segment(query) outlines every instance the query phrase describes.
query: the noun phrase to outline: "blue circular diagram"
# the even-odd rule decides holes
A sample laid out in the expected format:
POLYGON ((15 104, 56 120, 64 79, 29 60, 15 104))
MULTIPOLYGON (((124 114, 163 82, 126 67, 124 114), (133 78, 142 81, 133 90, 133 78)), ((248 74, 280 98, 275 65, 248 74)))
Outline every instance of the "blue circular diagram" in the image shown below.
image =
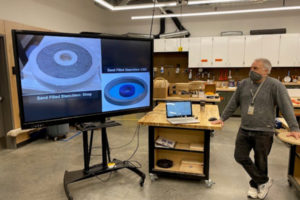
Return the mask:
POLYGON ((119 90, 119 94, 124 97, 129 97, 133 95, 134 95, 135 91, 135 89, 134 85, 130 84, 126 84, 126 85, 121 86, 119 90))
POLYGON ((118 78, 113 80, 106 85, 104 91, 104 96, 106 100, 110 103, 117 105, 131 105, 139 102, 144 99, 147 94, 147 84, 142 79, 135 77, 121 77, 123 78, 118 78))

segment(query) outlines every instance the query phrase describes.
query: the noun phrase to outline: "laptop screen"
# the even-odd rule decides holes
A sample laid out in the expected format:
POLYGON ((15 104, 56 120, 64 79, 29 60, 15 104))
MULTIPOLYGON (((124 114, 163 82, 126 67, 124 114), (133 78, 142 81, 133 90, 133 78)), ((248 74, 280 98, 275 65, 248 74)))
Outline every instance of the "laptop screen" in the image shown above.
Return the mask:
POLYGON ((183 101, 177 102, 173 101, 171 102, 167 102, 166 105, 167 118, 177 117, 188 116, 192 116, 192 105, 190 101, 183 101))

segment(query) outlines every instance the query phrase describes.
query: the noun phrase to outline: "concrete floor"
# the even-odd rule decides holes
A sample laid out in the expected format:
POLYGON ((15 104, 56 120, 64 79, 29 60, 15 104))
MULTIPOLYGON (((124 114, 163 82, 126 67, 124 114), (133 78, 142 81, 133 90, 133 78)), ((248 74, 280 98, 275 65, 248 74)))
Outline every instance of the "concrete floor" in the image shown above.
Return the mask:
MULTIPOLYGON (((235 162, 233 156, 235 138, 240 122, 240 118, 231 118, 226 122, 222 131, 216 131, 215 136, 211 138, 210 177, 215 183, 211 188, 207 188, 203 181, 196 181, 161 177, 152 183, 148 173, 148 140, 147 127, 141 127, 139 148, 132 160, 136 160, 142 164, 141 170, 147 175, 143 189, 139 185, 140 178, 126 168, 115 173, 102 175, 97 178, 92 178, 79 182, 70 185, 70 191, 74 198, 80 200, 117 200, 121 199, 136 200, 160 200, 164 199, 179 200, 185 199, 194 200, 198 199, 221 200, 239 200, 246 199, 249 178, 240 165, 235 162)), ((42 139, 33 142, 15 150, 0 149, 0 200, 53 200, 66 199, 63 186, 63 176, 65 170, 71 171, 83 168, 82 137, 80 135, 68 141, 53 141, 42 139)), ((275 138, 269 161, 269 174, 275 181, 266 200, 299 200, 300 196, 294 187, 289 187, 287 180, 287 175, 289 148, 275 138)), ((133 135, 136 127, 136 120, 143 115, 139 114, 113 118, 124 125, 107 129, 111 150, 112 158, 126 160, 136 148, 136 139, 129 145, 121 149, 115 148, 129 142, 133 135)), ((92 156, 92 164, 101 162, 101 156, 92 156)), ((100 146, 100 134, 95 134, 95 146, 100 146)), ((93 154, 101 154, 101 148, 95 148, 93 154)))

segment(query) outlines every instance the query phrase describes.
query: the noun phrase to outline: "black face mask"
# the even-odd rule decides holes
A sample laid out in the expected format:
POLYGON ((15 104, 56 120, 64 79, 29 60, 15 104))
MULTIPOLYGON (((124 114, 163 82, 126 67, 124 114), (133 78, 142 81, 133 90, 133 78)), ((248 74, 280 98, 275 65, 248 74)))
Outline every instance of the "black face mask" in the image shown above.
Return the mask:
POLYGON ((256 82, 262 79, 262 75, 258 73, 251 70, 250 69, 249 75, 250 79, 255 82, 256 82))

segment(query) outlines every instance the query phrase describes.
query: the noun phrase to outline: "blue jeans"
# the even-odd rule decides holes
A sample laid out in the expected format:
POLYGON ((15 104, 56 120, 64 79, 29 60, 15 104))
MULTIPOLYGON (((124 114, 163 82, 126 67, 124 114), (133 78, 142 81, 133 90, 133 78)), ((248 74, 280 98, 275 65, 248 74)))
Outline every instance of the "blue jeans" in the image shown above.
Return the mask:
POLYGON ((243 166, 243 167, 251 178, 250 183, 251 187, 257 188, 258 185, 266 183, 269 179, 268 174, 268 156, 271 150, 273 142, 273 138, 274 132, 251 131, 240 128, 236 140, 235 151, 234 156, 236 161, 243 166), (250 152, 253 148, 254 154, 254 163, 249 156, 250 152))

